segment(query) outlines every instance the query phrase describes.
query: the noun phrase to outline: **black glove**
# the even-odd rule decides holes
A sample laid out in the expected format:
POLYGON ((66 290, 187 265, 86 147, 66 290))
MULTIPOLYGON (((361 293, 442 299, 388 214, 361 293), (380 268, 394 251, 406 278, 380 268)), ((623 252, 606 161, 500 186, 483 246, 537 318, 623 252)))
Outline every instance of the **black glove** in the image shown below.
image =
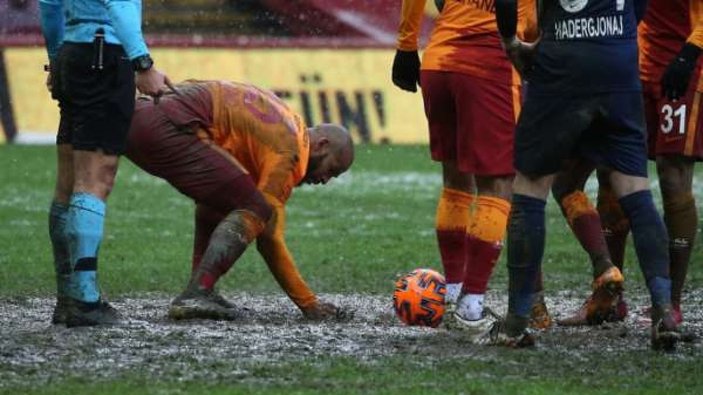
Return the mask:
POLYGON ((692 44, 687 43, 670 63, 664 72, 661 83, 662 85, 662 94, 670 100, 677 100, 685 95, 690 81, 691 75, 696 66, 697 60, 701 52, 700 48, 692 44))
POLYGON ((394 59, 392 69, 392 80, 394 84, 401 89, 412 92, 416 92, 420 77, 420 59, 417 51, 407 51, 397 50, 394 59))

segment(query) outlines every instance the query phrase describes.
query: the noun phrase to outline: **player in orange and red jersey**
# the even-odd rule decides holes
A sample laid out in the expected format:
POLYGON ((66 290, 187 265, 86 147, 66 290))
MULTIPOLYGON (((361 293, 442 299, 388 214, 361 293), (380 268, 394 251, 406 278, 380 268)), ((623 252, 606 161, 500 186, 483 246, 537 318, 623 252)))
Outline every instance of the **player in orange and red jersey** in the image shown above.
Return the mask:
MULTIPOLYGON (((404 0, 392 73, 392 82, 403 90, 415 92, 419 83, 422 89, 425 111, 429 126, 431 157, 443 165, 443 186, 436 212, 436 233, 447 285, 446 301, 451 305, 456 304, 456 310, 449 322, 457 322, 459 327, 481 330, 486 323, 483 301, 489 279, 501 251, 510 207, 511 184, 514 175, 513 162, 513 134, 520 107, 520 79, 502 49, 495 18, 495 0, 449 0, 444 2, 420 64, 418 53, 418 36, 426 0, 404 0)), ((531 32, 534 39, 536 31, 534 23, 535 3, 527 0, 520 6, 521 32, 531 32)))
MULTIPOLYGON (((703 47, 703 3, 699 0, 650 0, 646 13, 638 31, 640 52, 639 60, 649 141, 648 146, 650 158, 655 159, 663 201, 664 219, 669 235, 670 274, 672 281, 672 302, 675 318, 678 323, 682 322, 681 303, 682 291, 698 224, 697 211, 692 191, 694 163, 703 159, 703 112, 701 66, 700 52, 703 47)), ((606 181, 600 185, 598 207, 611 256, 615 265, 622 269, 626 239, 629 232, 629 225, 609 185, 606 181)), ((583 324, 595 321, 586 313, 592 297, 582 307, 574 316, 564 321, 568 324, 583 324)), ((626 305, 622 299, 604 319, 622 320, 628 311, 626 305)), ((603 181, 608 177, 598 177, 603 181)))
POLYGON ((352 164, 354 157, 353 143, 348 132, 340 126, 328 124, 307 128, 299 116, 271 92, 250 85, 223 81, 189 81, 178 86, 178 94, 163 95, 157 106, 149 99, 138 101, 128 140, 127 157, 142 169, 167 181, 182 193, 195 201, 195 231, 191 279, 185 291, 173 301, 169 314, 173 318, 200 318, 231 319, 237 316, 236 308, 216 293, 214 287, 219 278, 226 273, 251 242, 256 240, 258 249, 277 281, 307 318, 322 318, 339 314, 339 310, 332 304, 320 302, 298 272, 284 239, 285 213, 284 206, 294 187, 302 183, 323 184, 345 172, 352 164))

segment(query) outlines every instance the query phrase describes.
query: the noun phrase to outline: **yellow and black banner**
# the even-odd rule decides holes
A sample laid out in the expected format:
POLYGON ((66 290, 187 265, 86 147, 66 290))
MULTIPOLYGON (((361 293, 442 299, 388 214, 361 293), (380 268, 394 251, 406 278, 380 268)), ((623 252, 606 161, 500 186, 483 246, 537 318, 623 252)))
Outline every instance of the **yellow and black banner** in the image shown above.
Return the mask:
MULTIPOLYGON (((394 49, 255 49, 177 48, 155 48, 152 54, 158 68, 166 73, 174 81, 189 79, 221 79, 248 82, 274 91, 300 113, 309 125, 325 122, 341 123, 351 131, 357 142, 427 143, 427 127, 420 92, 414 94, 402 91, 391 84, 390 75, 394 49)), ((51 99, 45 85, 46 76, 42 69, 46 58, 44 48, 8 48, 4 50, 5 63, 14 118, 19 141, 27 141, 26 135, 47 142, 53 142, 59 118, 57 105, 51 99)))

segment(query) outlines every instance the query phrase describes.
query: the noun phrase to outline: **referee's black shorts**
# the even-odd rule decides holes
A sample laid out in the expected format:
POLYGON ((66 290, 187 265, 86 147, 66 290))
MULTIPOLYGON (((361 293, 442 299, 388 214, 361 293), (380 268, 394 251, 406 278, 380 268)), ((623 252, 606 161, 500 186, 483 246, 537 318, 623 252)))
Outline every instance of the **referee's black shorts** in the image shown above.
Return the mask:
POLYGON ((105 154, 120 155, 125 152, 126 140, 135 106, 135 85, 133 68, 120 45, 104 44, 102 60, 98 59, 96 47, 93 43, 73 43, 67 42, 62 45, 55 65, 52 65, 52 75, 53 95, 59 102, 61 118, 57 138, 57 144, 71 144, 74 150, 85 150, 89 151, 102 150, 105 154), (102 63, 102 70, 98 65, 102 63))

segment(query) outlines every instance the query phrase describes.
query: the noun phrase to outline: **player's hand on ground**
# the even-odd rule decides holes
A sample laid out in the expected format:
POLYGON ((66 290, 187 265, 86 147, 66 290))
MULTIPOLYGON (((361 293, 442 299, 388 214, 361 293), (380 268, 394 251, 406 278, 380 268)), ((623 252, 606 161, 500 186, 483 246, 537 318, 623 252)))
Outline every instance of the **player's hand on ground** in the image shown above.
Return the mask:
POLYGON ((671 100, 677 100, 686 95, 693 71, 695 68, 701 49, 692 44, 686 44, 668 66, 664 72, 662 79, 662 95, 671 100))
POLYGON ((403 90, 413 92, 417 92, 417 87, 420 83, 420 59, 417 51, 407 51, 397 50, 394 59, 392 69, 392 82, 398 87, 403 90))
POLYGON ((152 67, 147 70, 137 72, 135 79, 136 86, 140 93, 154 98, 155 103, 158 103, 158 98, 162 96, 171 86, 170 81, 167 76, 156 68, 152 67))
POLYGON ((503 46, 509 59, 522 78, 524 79, 531 68, 535 53, 539 40, 530 43, 521 41, 516 37, 503 40, 503 46))
POLYGON ((306 319, 319 321, 320 320, 335 320, 342 321, 350 319, 352 315, 350 311, 339 307, 331 303, 323 302, 318 302, 318 303, 303 310, 303 314, 306 319))

